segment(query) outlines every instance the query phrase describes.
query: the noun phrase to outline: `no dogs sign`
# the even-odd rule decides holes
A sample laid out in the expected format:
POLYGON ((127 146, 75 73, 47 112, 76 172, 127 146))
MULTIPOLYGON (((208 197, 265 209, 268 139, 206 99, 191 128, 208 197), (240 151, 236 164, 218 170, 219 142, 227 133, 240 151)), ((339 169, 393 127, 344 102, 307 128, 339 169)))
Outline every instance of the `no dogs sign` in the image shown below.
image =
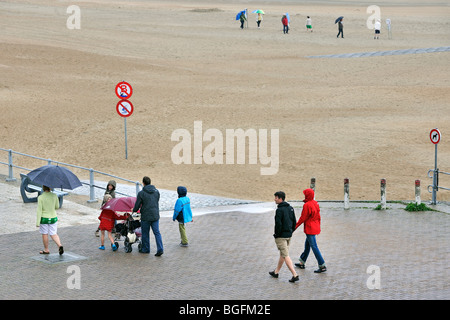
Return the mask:
POLYGON ((437 128, 430 130, 430 139, 433 144, 437 144, 439 143, 441 138, 441 134, 439 130, 437 128))

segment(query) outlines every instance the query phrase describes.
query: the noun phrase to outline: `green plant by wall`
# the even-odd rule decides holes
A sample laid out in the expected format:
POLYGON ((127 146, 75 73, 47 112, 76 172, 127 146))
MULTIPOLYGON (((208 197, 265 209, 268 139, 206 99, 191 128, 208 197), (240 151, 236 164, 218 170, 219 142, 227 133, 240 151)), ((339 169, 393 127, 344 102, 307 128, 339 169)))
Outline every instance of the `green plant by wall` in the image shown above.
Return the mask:
POLYGON ((428 207, 423 203, 422 202, 419 206, 417 203, 413 202, 407 205, 405 209, 407 211, 413 212, 420 211, 435 211, 435 210, 428 207))

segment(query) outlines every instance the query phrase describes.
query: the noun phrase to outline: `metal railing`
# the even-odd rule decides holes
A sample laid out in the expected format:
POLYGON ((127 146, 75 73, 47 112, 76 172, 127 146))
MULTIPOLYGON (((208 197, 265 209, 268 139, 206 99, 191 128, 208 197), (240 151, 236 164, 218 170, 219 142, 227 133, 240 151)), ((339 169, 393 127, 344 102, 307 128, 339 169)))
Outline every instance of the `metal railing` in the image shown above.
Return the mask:
MULTIPOLYGON (((110 174, 95 170, 91 168, 87 168, 75 165, 44 158, 18 152, 8 149, 0 148, 0 151, 4 151, 8 153, 8 162, 0 161, 0 164, 7 165, 8 167, 8 175, 5 181, 14 181, 17 179, 14 177, 13 168, 15 168, 30 171, 34 170, 13 164, 13 154, 31 158, 44 161, 47 161, 47 164, 54 164, 66 166, 88 171, 89 173, 89 183, 82 182, 82 184, 89 185, 89 192, 90 196, 88 202, 97 202, 97 199, 95 197, 95 188, 97 188, 105 190, 106 188, 98 186, 94 184, 94 173, 103 175, 117 179, 126 182, 135 184, 136 188, 136 196, 138 193, 142 185, 138 182, 123 178, 110 174)), ((118 192, 116 189, 116 193, 121 195, 130 196, 130 195, 124 193, 118 192)))
POLYGON ((432 193, 432 199, 431 204, 435 205, 437 203, 436 198, 436 193, 439 189, 450 190, 450 188, 439 186, 439 174, 441 174, 450 175, 450 173, 441 171, 440 172, 438 168, 436 169, 430 169, 428 172, 428 177, 433 179, 433 183, 432 185, 428 185, 428 189, 427 187, 429 193, 432 193), (433 172, 432 176, 429 172, 433 172))

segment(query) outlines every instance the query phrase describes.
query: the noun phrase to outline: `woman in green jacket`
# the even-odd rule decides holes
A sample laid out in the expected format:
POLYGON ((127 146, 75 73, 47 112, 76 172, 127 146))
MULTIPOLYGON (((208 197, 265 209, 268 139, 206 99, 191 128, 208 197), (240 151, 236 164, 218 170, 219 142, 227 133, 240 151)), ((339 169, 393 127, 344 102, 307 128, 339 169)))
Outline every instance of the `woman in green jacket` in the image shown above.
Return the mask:
POLYGON ((61 256, 64 252, 64 250, 59 237, 57 234, 57 218, 56 211, 59 207, 59 201, 57 195, 51 192, 49 187, 43 186, 43 192, 38 198, 37 218, 36 223, 36 227, 40 227, 40 232, 42 236, 44 246, 44 250, 40 250, 40 254, 49 254, 49 243, 48 234, 59 248, 59 253, 61 256))

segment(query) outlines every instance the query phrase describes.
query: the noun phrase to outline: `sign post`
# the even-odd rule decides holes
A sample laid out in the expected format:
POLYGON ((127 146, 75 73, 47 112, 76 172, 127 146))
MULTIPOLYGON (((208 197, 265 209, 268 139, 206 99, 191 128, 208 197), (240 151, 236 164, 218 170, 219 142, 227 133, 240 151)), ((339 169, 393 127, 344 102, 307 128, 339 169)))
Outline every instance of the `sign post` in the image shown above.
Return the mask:
POLYGON ((133 113, 134 109, 133 104, 127 99, 130 98, 133 92, 132 86, 128 83, 124 81, 117 83, 115 89, 115 93, 118 98, 121 99, 116 106, 116 110, 119 115, 124 118, 125 142, 125 159, 129 158, 128 157, 127 138, 127 123, 126 119, 133 113))
POLYGON ((437 157, 437 146, 440 141, 441 137, 441 133, 440 132, 437 128, 430 130, 430 138, 431 142, 435 145, 435 164, 433 176, 433 180, 432 199, 431 204, 434 205, 438 204, 437 203, 436 198, 436 193, 438 190, 438 178, 437 157))

